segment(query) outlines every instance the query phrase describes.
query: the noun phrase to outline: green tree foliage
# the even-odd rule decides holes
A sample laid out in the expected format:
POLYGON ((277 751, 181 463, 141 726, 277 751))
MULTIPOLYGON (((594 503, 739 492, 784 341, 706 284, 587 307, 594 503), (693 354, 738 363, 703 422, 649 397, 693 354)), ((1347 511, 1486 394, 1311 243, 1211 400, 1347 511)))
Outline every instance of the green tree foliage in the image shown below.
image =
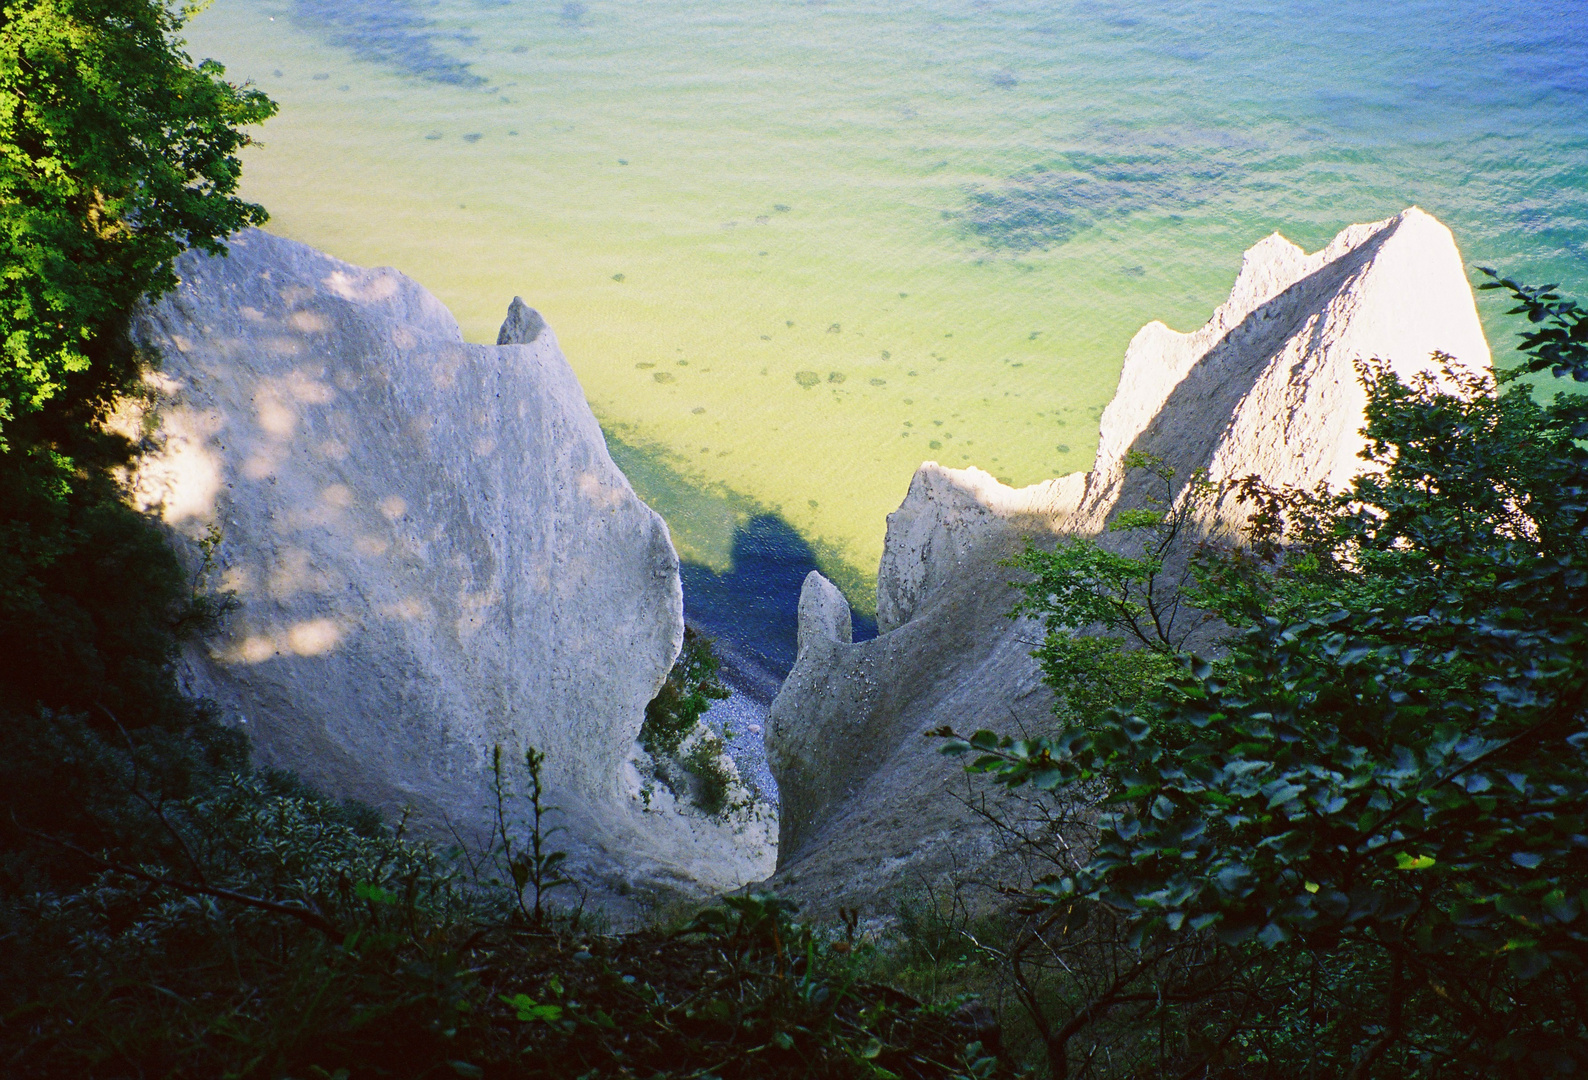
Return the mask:
MULTIPOLYGON (((1588 400, 1564 395, 1542 406, 1521 386, 1500 394, 1489 379, 1453 370, 1406 385, 1383 364, 1367 366, 1369 469, 1345 494, 1269 489, 1254 477, 1245 488, 1260 505, 1254 551, 1208 559, 1201 598, 1233 628, 1223 660, 1190 662, 1160 691, 1091 725, 1023 741, 983 731, 946 748, 1006 785, 1106 793, 1089 858, 1035 886, 1040 908, 1081 913, 1094 906, 1125 923, 1138 950, 1190 934, 1280 961, 1299 979, 1324 977, 1323 999, 1290 1011, 1278 998, 1245 1010, 1248 1028, 1280 1023, 1288 1038, 1263 1044, 1265 1068, 1322 1067, 1328 1075, 1535 1075, 1588 1069, 1588 481, 1588 400)), ((1536 355, 1553 339, 1532 337, 1525 344, 1536 355)))
POLYGON ((268 118, 275 106, 257 91, 230 85, 214 62, 193 65, 176 38, 184 15, 160 0, 6 0, 0 14, 0 519, 0 710, 110 708, 133 730, 151 723, 179 723, 192 712, 171 695, 168 664, 178 634, 202 612, 172 555, 144 518, 126 506, 115 473, 137 449, 100 425, 118 395, 135 392, 146 361, 127 341, 126 321, 141 301, 173 286, 172 259, 188 246, 217 252, 226 233, 264 219, 263 209, 237 199, 238 151, 249 139, 238 127, 268 118))
POLYGON ((1479 290, 1505 290, 1518 302, 1507 314, 1525 314, 1536 328, 1521 334, 1520 348, 1526 358, 1520 367, 1500 373, 1501 382, 1525 374, 1549 370, 1557 378, 1569 375, 1577 382, 1588 382, 1588 312, 1573 301, 1564 299, 1554 291, 1558 286, 1554 284, 1532 287, 1501 277, 1488 267, 1479 269, 1492 280, 1478 285, 1479 290))
POLYGON ((1203 623, 1193 613, 1186 587, 1192 579, 1192 563, 1181 549, 1193 526, 1193 516, 1213 490, 1204 476, 1192 476, 1183 496, 1176 497, 1174 469, 1157 457, 1132 450, 1123 461, 1127 473, 1145 474, 1149 484, 1144 506, 1117 514, 1108 530, 1122 541, 1114 551, 1086 538, 1066 537, 1047 549, 1028 539, 1024 550, 1006 564, 1030 575, 1019 584, 1024 596, 1010 616, 1032 615, 1041 620, 1046 634, 1032 655, 1040 662, 1047 683, 1060 691, 1057 708, 1065 727, 1085 727, 1110 707, 1130 705, 1170 674, 1189 635, 1203 623))
MULTIPOLYGON (((162 0, 6 0, 0 25, 0 274, 0 435, 16 436, 15 425, 55 404, 56 413, 81 420, 81 410, 101 408, 136 377, 136 364, 119 331, 138 300, 173 287, 172 260, 188 246, 216 252, 227 233, 264 220, 263 209, 234 197, 240 168, 236 153, 249 140, 239 127, 264 121, 276 108, 263 93, 226 83, 215 61, 193 64, 175 39, 185 15, 162 0)), ((39 436, 57 434, 41 419, 39 436)))

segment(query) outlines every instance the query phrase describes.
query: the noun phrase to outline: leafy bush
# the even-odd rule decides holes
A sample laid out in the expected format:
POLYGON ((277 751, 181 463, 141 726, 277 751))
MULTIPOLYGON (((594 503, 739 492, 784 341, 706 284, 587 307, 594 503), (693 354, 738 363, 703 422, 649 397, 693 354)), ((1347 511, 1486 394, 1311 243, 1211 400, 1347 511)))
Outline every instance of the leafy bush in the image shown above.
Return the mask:
MULTIPOLYGON (((1259 961, 1310 982, 1310 1001, 1260 986, 1182 1033, 1189 1048, 1196 1027, 1228 1029, 1202 1067, 1236 1070, 1240 1051, 1265 1070, 1319 1067, 1332 1074, 1533 1075, 1587 1068, 1588 848, 1583 839, 1588 802, 1588 451, 1588 400, 1564 396, 1542 406, 1522 387, 1501 394, 1487 378, 1452 370, 1405 385, 1384 364, 1367 365, 1369 470, 1344 494, 1271 489, 1253 477, 1245 492, 1260 505, 1253 551, 1206 558, 1201 599, 1234 629, 1220 662, 1191 661, 1161 690, 1090 725, 1024 741, 982 732, 947 747, 1002 783, 1053 792, 1105 789, 1087 856, 1036 883, 1030 902, 1056 920, 1117 919, 1139 963, 1199 940, 1232 952, 1211 974, 1259 961), (1285 1038, 1262 1035, 1283 1020, 1285 1038)), ((1122 1003, 1116 986, 1084 1007, 1090 1019, 1122 1003)))
POLYGON ((713 701, 728 699, 731 691, 718 679, 719 662, 712 649, 712 641, 686 625, 682 650, 657 696, 648 704, 640 736, 641 747, 651 756, 658 777, 676 794, 714 818, 735 808, 731 796, 735 777, 726 764, 723 740, 702 721, 713 701))
POLYGON ((1005 564, 1031 575, 1019 584, 1025 595, 1010 616, 1036 615, 1047 632, 1034 653, 1048 684, 1059 691, 1057 713, 1065 727, 1084 727, 1110 707, 1131 705, 1176 669, 1176 659, 1191 633, 1204 625, 1192 606, 1193 563, 1183 550, 1196 516, 1213 491, 1205 476, 1192 476, 1183 495, 1176 497, 1174 469, 1159 458, 1132 450, 1123 461, 1128 477, 1146 479, 1145 508, 1119 513, 1108 526, 1121 550, 1111 550, 1087 538, 1063 538, 1047 549, 1028 539, 1023 551, 1005 564))
MULTIPOLYGON (((793 919, 794 905, 771 895, 729 898, 674 933, 652 930, 606 937, 567 917, 522 918, 526 873, 505 882, 489 877, 492 858, 474 860, 487 877, 359 811, 315 796, 289 777, 259 771, 201 775, 185 798, 139 786, 158 765, 151 755, 102 748, 101 768, 130 785, 107 798, 124 816, 107 824, 164 838, 132 863, 28 827, 30 834, 91 870, 81 887, 14 889, 1 894, 0 1056, 8 1075, 35 1077, 503 1076, 533 1078, 607 1075, 874 1078, 1008 1075, 953 1019, 866 979, 849 944, 828 942, 793 919)), ((526 865, 505 846, 490 853, 526 865)))
POLYGON ((0 32, 0 235, 6 271, 0 278, 0 436, 21 447, 51 431, 63 416, 79 420, 137 381, 138 365, 120 330, 141 299, 175 286, 172 260, 189 246, 218 253, 225 235, 265 219, 263 209, 234 197, 240 171, 236 152, 250 140, 239 128, 268 119, 276 108, 262 92, 228 84, 214 60, 193 65, 177 38, 185 16, 160 0, 21 0, 8 4, 0 32))
POLYGON ((457 948, 485 909, 460 888, 455 864, 364 810, 321 799, 288 775, 246 770, 235 742, 211 760, 194 733, 162 739, 133 737, 120 749, 70 716, 47 717, 7 746, 32 752, 20 762, 6 757, 7 781, 31 765, 87 802, 78 817, 65 821, 43 816, 36 805, 20 805, 16 829, 25 845, 8 852, 0 900, 5 979, 0 990, 0 1058, 16 1076, 289 1075, 324 1055, 362 1060, 369 1068, 398 1066, 404 1054, 436 1056, 473 981, 457 948))
POLYGON ((714 700, 725 700, 731 693, 718 677, 719 663, 711 647, 712 641, 686 625, 681 651, 658 694, 647 706, 640 736, 641 745, 648 752, 658 757, 676 754, 684 741, 697 727, 714 700))
POLYGON ((1481 272, 1492 280, 1478 285, 1480 290, 1505 290, 1519 303, 1507 314, 1525 314, 1535 329, 1521 333, 1520 348, 1524 355, 1524 363, 1517 369, 1502 373, 1501 381, 1549 369, 1557 379, 1569 374, 1576 382, 1588 382, 1588 312, 1573 301, 1563 299, 1555 290, 1557 285, 1530 287, 1507 278, 1502 278, 1490 268, 1480 267, 1481 272))
POLYGON ((735 775, 724 765, 725 751, 723 741, 715 733, 705 733, 700 736, 679 761, 693 779, 691 799, 695 806, 710 816, 720 816, 731 808, 731 796, 735 775))

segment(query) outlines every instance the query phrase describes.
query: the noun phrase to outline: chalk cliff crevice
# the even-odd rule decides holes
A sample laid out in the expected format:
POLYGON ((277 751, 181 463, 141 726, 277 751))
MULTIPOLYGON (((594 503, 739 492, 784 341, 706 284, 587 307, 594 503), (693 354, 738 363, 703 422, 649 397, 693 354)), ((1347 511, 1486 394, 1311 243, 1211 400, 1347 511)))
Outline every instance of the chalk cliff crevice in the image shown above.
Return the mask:
POLYGON ((519 762, 528 744, 546 751, 551 800, 560 805, 570 863, 609 897, 655 889, 718 891, 766 875, 773 857, 770 816, 751 814, 721 823, 673 805, 670 796, 642 800, 634 745, 644 713, 680 648, 683 623, 678 559, 663 521, 639 500, 609 456, 598 425, 545 320, 515 298, 499 347, 466 344, 452 315, 417 283, 390 269, 362 269, 261 231, 234 236, 224 259, 189 253, 178 264, 181 286, 137 319, 136 338, 163 357, 145 427, 157 446, 135 479, 140 499, 160 509, 192 566, 202 565, 201 540, 213 536, 209 582, 234 592, 237 606, 216 635, 188 650, 185 683, 247 729, 260 761, 293 769, 323 789, 392 810, 412 806, 423 829, 479 834, 486 820, 488 763, 493 744, 519 762))
MULTIPOLYGON (((1382 357, 1404 376, 1432 369, 1436 351, 1483 368, 1491 361, 1459 253, 1447 228, 1414 207, 1386 221, 1352 226, 1311 256, 1276 233, 1249 249, 1228 300, 1196 331, 1181 334, 1156 321, 1142 328, 1128 347, 1117 393, 1102 415, 1094 468, 1017 490, 981 471, 922 464, 889 524, 878 577, 878 638, 855 644, 839 642, 802 619, 799 659, 770 710, 766 747, 782 797, 778 882, 821 907, 869 902, 950 872, 982 866, 995 855, 992 835, 955 794, 966 792, 965 779, 923 734, 938 727, 1041 731, 1050 716, 1051 698, 1030 655, 1041 627, 1006 617, 1017 599, 1001 562, 1031 538, 1100 535, 1112 514, 1145 498, 1123 465, 1130 450, 1156 455, 1174 467, 1179 484, 1202 468, 1217 482, 1257 474, 1278 485, 1345 484, 1358 468, 1365 397, 1355 364, 1382 357)), ((1205 531, 1242 525, 1247 509, 1227 495, 1200 524, 1205 531)))

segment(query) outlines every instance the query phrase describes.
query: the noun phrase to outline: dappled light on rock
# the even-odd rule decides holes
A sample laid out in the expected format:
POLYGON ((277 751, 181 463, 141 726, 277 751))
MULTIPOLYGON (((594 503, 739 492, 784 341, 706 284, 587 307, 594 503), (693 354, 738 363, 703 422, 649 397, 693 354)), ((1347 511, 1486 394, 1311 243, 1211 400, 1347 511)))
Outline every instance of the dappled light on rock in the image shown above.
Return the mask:
POLYGON ((620 894, 722 891, 765 876, 773 864, 773 810, 764 804, 723 821, 641 795, 633 762, 642 716, 679 650, 683 612, 678 562, 664 523, 638 499, 609 456, 593 415, 549 328, 519 300, 513 313, 525 344, 469 346, 446 308, 414 282, 390 269, 362 270, 290 241, 252 230, 233 238, 228 258, 183 257, 180 288, 138 318, 135 334, 163 359, 149 414, 134 419, 157 445, 134 482, 140 501, 162 511, 200 586, 230 591, 234 606, 215 635, 187 650, 184 682, 247 729, 260 762, 292 769, 326 791, 415 815, 415 826, 436 836, 476 836, 485 826, 491 747, 540 749, 573 871, 621 908, 620 894))

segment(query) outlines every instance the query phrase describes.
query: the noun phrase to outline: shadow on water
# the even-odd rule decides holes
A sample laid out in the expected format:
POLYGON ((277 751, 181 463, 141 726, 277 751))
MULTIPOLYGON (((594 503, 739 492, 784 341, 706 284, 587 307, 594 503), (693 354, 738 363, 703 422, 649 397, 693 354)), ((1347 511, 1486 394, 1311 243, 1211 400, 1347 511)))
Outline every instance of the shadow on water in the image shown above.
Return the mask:
POLYGON ((875 636, 875 621, 868 610, 871 597, 859 570, 797 532, 778 513, 720 485, 707 484, 680 471, 664 447, 640 443, 626 431, 609 426, 603 430, 611 456, 641 499, 664 518, 681 559, 685 612, 689 624, 715 640, 725 679, 734 690, 764 705, 769 703, 793 665, 797 646, 798 599, 806 574, 818 569, 836 583, 857 607, 853 614, 855 641, 875 636))
MULTIPOLYGON (((800 591, 807 573, 818 568, 815 551, 793 528, 775 514, 756 514, 734 531, 731 568, 721 573, 699 563, 685 562, 682 567, 685 616, 690 625, 715 639, 718 655, 722 658, 724 678, 733 688, 761 702, 769 703, 794 663, 797 647, 797 620, 800 591)), ((853 615, 855 641, 876 636, 875 620, 857 611, 853 615)))

